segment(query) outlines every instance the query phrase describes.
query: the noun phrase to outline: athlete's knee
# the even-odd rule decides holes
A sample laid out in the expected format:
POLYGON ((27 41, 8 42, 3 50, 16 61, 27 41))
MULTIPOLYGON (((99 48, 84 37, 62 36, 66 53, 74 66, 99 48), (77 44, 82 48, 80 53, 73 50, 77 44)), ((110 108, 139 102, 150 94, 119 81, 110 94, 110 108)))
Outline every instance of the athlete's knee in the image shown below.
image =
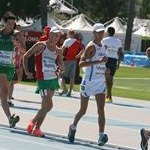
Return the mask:
POLYGON ((103 106, 99 107, 99 109, 97 111, 97 112, 99 116, 103 116, 104 114, 104 107, 103 106))
POLYGON ((1 94, 3 97, 7 97, 8 95, 8 88, 9 87, 5 86, 1 88, 1 94))
POLYGON ((108 86, 112 85, 113 80, 110 78, 106 80, 107 87, 108 86))
POLYGON ((50 104, 46 106, 48 107, 44 108, 47 110, 44 111, 49 112, 53 107, 53 103, 50 104))
POLYGON ((80 109, 78 113, 78 115, 83 116, 86 114, 86 109, 80 109))

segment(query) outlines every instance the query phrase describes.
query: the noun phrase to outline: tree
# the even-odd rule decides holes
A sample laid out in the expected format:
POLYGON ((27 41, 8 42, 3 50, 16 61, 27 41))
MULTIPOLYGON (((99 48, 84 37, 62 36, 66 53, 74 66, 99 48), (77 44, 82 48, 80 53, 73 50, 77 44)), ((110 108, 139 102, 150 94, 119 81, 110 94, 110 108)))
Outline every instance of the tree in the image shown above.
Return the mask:
POLYGON ((41 6, 41 15, 42 23, 42 27, 43 29, 46 25, 47 27, 47 7, 49 0, 40 0, 41 6))
POLYGON ((150 18, 149 14, 150 16, 150 1, 148 0, 143 0, 140 12, 140 16, 141 18, 146 19, 150 18))
POLYGON ((0 0, 0 19, 6 11, 11 10, 13 12, 14 12, 15 15, 21 17, 23 19, 25 19, 27 17, 31 17, 33 18, 39 14, 40 14, 40 0, 0 0))
MULTIPOLYGON (((126 17, 127 15, 127 1, 119 0, 94 0, 94 2, 91 0, 74 0, 74 5, 78 10, 79 8, 79 12, 83 13, 89 17, 97 22, 101 22, 103 23, 117 16, 122 17, 126 17)), ((71 0, 66 0, 69 2, 71 2, 71 0)))
POLYGON ((125 44, 124 49, 126 50, 130 50, 131 40, 132 36, 132 32, 133 22, 135 15, 135 10, 134 12, 135 6, 135 0, 129 0, 129 7, 128 22, 127 27, 125 40, 125 44))

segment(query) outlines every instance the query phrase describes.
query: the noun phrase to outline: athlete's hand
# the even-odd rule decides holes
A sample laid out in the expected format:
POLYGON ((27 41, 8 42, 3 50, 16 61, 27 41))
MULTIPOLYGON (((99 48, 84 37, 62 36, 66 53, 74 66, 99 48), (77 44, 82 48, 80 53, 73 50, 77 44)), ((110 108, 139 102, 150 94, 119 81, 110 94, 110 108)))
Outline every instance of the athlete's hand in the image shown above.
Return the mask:
POLYGON ((118 70, 120 66, 120 64, 117 64, 116 69, 118 70))
POLYGON ((60 73, 66 72, 65 71, 65 70, 64 66, 59 66, 60 73))
POLYGON ((105 56, 103 57, 102 57, 101 61, 106 63, 108 59, 109 58, 105 56))
POLYGON ((108 68, 106 68, 105 72, 105 76, 107 80, 110 80, 111 76, 110 78, 110 69, 108 68))
POLYGON ((26 72, 27 79, 33 79, 34 78, 33 73, 30 72, 26 72))

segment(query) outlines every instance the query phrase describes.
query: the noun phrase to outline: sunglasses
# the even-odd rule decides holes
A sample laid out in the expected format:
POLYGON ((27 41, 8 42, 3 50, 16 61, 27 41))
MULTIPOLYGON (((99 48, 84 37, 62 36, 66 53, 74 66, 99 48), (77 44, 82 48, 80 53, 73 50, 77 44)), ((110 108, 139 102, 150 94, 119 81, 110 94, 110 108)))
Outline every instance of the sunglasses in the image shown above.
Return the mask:
POLYGON ((9 16, 4 18, 5 22, 9 20, 13 20, 17 19, 13 16, 9 16))
POLYGON ((15 20, 16 18, 12 16, 8 16, 7 19, 10 19, 15 20))

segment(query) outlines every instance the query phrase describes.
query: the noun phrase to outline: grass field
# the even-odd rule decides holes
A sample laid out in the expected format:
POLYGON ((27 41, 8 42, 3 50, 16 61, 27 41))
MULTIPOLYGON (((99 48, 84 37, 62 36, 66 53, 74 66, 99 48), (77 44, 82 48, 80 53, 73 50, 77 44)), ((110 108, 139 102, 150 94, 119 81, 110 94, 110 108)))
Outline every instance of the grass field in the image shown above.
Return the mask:
POLYGON ((148 68, 135 68, 125 67, 121 67, 116 73, 114 81, 113 94, 115 96, 125 97, 132 98, 147 100, 150 100, 150 69, 148 68))
MULTIPOLYGON (((122 97, 132 98, 144 100, 149 100, 150 102, 150 69, 148 68, 138 68, 124 67, 120 67, 120 69, 116 72, 114 80, 113 92, 113 96, 117 96, 122 97)), ((24 84, 33 85, 37 85, 33 82, 21 82, 24 84)), ((79 91, 79 85, 75 85, 74 88, 75 91, 79 91)))

